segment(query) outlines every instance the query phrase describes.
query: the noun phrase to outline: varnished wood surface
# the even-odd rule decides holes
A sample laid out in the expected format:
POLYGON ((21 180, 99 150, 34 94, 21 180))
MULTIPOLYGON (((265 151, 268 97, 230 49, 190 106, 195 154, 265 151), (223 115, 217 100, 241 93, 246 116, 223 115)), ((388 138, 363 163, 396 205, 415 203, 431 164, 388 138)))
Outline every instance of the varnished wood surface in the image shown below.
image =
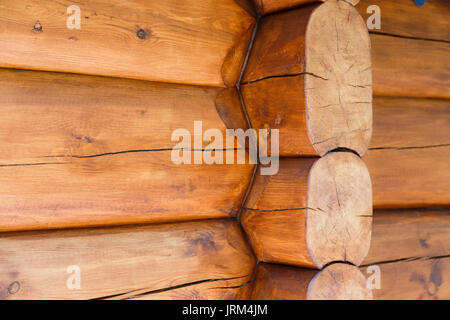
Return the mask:
MULTIPOLYGON (((380 264, 381 285, 379 289, 372 290, 373 295, 375 300, 446 300, 450 299, 450 257, 443 257, 445 258, 428 259, 412 261, 402 261, 384 264, 380 264)), ((366 268, 361 270, 365 272, 366 268)))
POLYGON ((373 117, 374 121, 373 131, 370 149, 385 148, 399 149, 404 148, 418 148, 436 146, 450 144, 450 101, 443 99, 425 99, 409 98, 387 97, 374 97, 373 117))
POLYGON ((395 37, 378 34, 371 34, 372 52, 373 94, 380 96, 395 96, 414 97, 441 98, 450 99, 450 43, 436 42, 417 39, 411 39, 395 37))
POLYGON ((385 33, 393 35, 443 41, 450 41, 450 20, 447 18, 450 13, 450 3, 446 0, 439 0, 427 1, 425 6, 417 6, 409 0, 361 0, 356 7, 361 15, 366 19, 374 13, 367 13, 367 8, 372 5, 376 5, 380 8, 381 18, 381 30, 375 29, 370 31, 374 33, 385 33))
POLYGON ((301 269, 282 265, 261 263, 257 267, 256 277, 252 285, 253 286, 250 298, 252 300, 306 300, 307 294, 307 289, 310 282, 318 272, 318 270, 308 269, 301 269))
POLYGON ((361 155, 365 153, 369 144, 372 126, 372 88, 370 46, 370 39, 364 22, 352 5, 341 1, 331 0, 322 4, 318 3, 263 17, 259 24, 254 42, 242 80, 242 95, 251 125, 256 128, 276 129, 280 131, 280 156, 300 156, 323 155, 329 151, 340 147, 354 150, 361 155))
POLYGON ((372 224, 372 199, 370 178, 364 163, 354 153, 342 152, 334 152, 318 159, 281 159, 278 175, 268 176, 256 175, 241 216, 241 221, 258 258, 263 261, 271 261, 295 264, 308 267, 321 267, 333 261, 349 261, 358 266, 363 261, 369 248, 372 224), (283 229, 289 230, 285 235, 283 229))
POLYGON ((385 210, 374 211, 374 216, 371 245, 368 255, 363 264, 371 264, 379 262, 413 258, 445 256, 450 254, 450 208, 439 209, 385 210))
POLYGON ((439 206, 445 206, 450 204, 450 195, 448 191, 450 188, 450 145, 425 148, 397 149, 377 149, 371 150, 362 158, 366 163, 370 173, 373 185, 373 194, 374 208, 397 208, 439 206))
MULTIPOLYGON (((448 231, 450 227, 449 209, 417 209, 399 210, 378 210, 374 212, 372 236, 369 252, 363 264, 375 263, 402 259, 439 256, 444 256, 450 254, 450 235, 448 231)), ((305 253, 305 210, 295 209, 290 210, 268 211, 244 211, 242 217, 242 224, 248 235, 255 253, 259 260, 264 262, 311 267, 303 262, 310 256, 305 253)))
POLYGON ((244 284, 251 278, 255 261, 239 227, 234 220, 211 220, 207 221, 146 226, 14 233, 0 234, 0 299, 85 299, 104 298, 127 299, 133 298, 210 299, 228 299, 238 297, 241 290, 239 286, 244 284), (66 285, 67 279, 72 275, 67 273, 67 268, 73 264, 80 268, 81 288, 69 290, 66 285))
POLYGON ((365 275, 357 267, 345 264, 339 263, 332 264, 321 271, 273 264, 260 263, 257 267, 257 271, 250 298, 252 300, 356 300, 372 300, 372 295, 371 290, 367 289, 365 275))
MULTIPOLYGON (((377 265, 380 269, 380 288, 373 287, 372 292, 373 300, 446 300, 450 298, 450 283, 449 278, 450 259, 447 257, 441 258, 410 261, 400 261, 377 265)), ((311 279, 319 272, 315 270, 268 264, 259 264, 256 277, 251 295, 251 299, 299 300, 305 300, 307 297, 307 288, 311 279)), ((367 267, 363 267, 361 272, 372 286, 375 284, 372 277, 374 275, 373 271, 369 271, 367 267)))
POLYGON ((171 150, 177 142, 171 142, 171 133, 178 128, 184 128, 193 134, 194 121, 202 121, 203 131, 213 127, 224 133, 228 125, 240 127, 246 125, 238 100, 235 108, 228 98, 226 107, 216 107, 216 100, 220 100, 222 89, 164 84, 140 81, 31 71, 0 70, 0 104, 4 112, 0 120, 0 138, 3 142, 0 147, 0 174, 2 181, 0 188, 0 230, 5 231, 171 221, 233 216, 239 209, 251 177, 253 165, 203 165, 174 164, 171 159, 171 150))
POLYGON ((248 45, 255 19, 234 0, 181 1, 173 0, 161 1, 132 0, 125 2, 118 0, 96 0, 76 2, 81 11, 81 22, 80 29, 68 29, 66 25, 68 7, 74 5, 74 1, 34 0, 10 0, 0 3, 0 46, 6 50, 0 50, 0 67, 7 67, 80 73, 171 82, 221 86, 231 86, 237 81, 248 45))
MULTIPOLYGON (((193 149, 194 121, 201 121, 203 132, 209 129, 218 129, 225 137, 225 130, 229 127, 246 129, 247 126, 238 97, 228 93, 234 89, 228 89, 168 84, 134 80, 76 75, 72 74, 0 69, 0 105, 3 111, 0 121, 0 138, 3 142, 0 147, 0 165, 25 163, 52 162, 57 158, 80 156, 85 157, 99 154, 123 152, 129 150, 160 150, 174 147, 178 141, 172 141, 172 133, 179 128, 189 130, 192 136, 190 145, 193 149)), ((209 143, 204 142, 204 148, 209 143)))
POLYGON ((264 15, 275 12, 292 8, 297 6, 310 4, 311 3, 318 2, 321 0, 253 0, 257 7, 260 13, 264 15))

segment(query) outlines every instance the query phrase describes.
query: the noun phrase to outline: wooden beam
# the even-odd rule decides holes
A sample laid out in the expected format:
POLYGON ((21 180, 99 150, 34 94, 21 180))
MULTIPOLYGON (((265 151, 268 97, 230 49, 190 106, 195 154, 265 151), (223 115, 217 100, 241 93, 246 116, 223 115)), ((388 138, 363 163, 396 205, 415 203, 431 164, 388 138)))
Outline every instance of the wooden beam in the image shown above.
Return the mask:
MULTIPOLYGON (((401 261, 383 264, 379 264, 380 272, 380 288, 373 287, 371 294, 374 300, 418 300, 416 299, 448 300, 450 296, 450 257, 433 259, 410 261, 401 261)), ((271 299, 282 300, 303 300, 308 299, 308 284, 319 271, 315 270, 268 264, 259 264, 251 296, 253 300, 271 299)), ((369 278, 374 274, 369 270, 367 266, 360 269, 360 275, 367 278, 367 282, 373 283, 369 278)), ((329 281, 324 284, 325 288, 330 289, 331 285, 337 283, 334 281, 329 281)), ((341 275, 335 273, 336 279, 341 280, 341 275)))
POLYGON ((316 161, 310 158, 281 159, 279 173, 270 177, 257 174, 241 215, 241 221, 244 229, 247 233, 259 260, 268 261, 275 256, 278 262, 297 264, 303 266, 320 268, 333 261, 348 261, 358 265, 363 261, 369 248, 372 224, 372 202, 370 177, 364 164, 355 154, 343 152, 333 152, 316 161))
POLYGON ((381 0, 361 0, 356 8, 366 21, 374 12, 367 12, 367 8, 372 5, 376 5, 380 8, 381 18, 381 29, 375 29, 370 31, 373 33, 380 33, 406 37, 426 39, 450 42, 450 22, 447 18, 450 11, 450 3, 446 0, 435 0, 427 2, 425 6, 417 6, 412 4, 410 0, 397 0, 393 1, 381 0))
POLYGON ((371 244, 369 252, 363 264, 374 264, 382 262, 406 259, 428 257, 447 256, 450 252, 450 208, 445 208, 441 209, 385 210, 375 211, 374 215, 371 244))
POLYGON ((0 231, 4 231, 173 221, 234 216, 238 213, 255 165, 207 164, 176 165, 171 159, 172 148, 178 143, 171 141, 172 131, 182 127, 194 134, 194 121, 201 120, 203 131, 214 128, 225 134, 226 128, 247 127, 235 89, 206 88, 139 81, 31 71, 0 70, 0 105, 3 111, 0 128, 0 174, 2 181, 0 188, 0 231))
MULTIPOLYGON (((379 290, 372 290, 373 296, 375 300, 446 300, 450 299, 450 257, 440 258, 411 261, 401 261, 384 264, 380 264, 381 285, 379 290)), ((364 274, 367 268, 361 268, 364 274)))
POLYGON ((228 299, 238 297, 241 289, 239 287, 251 279, 255 262, 252 254, 237 223, 231 220, 207 221, 147 226, 29 232, 4 233, 0 237, 0 299, 97 299, 101 298, 120 299, 142 298, 151 299, 166 298, 175 299, 228 299), (70 265, 78 267, 80 278, 80 288, 70 290, 66 283, 75 284, 69 278, 77 273, 66 271, 70 265))
POLYGON ((450 174, 450 164, 448 160, 450 157, 450 146, 443 146, 439 147, 386 150, 382 149, 370 150, 364 158, 372 178, 373 184, 373 199, 375 208, 406 208, 434 206, 444 206, 450 204, 450 196, 448 192, 450 186, 450 182, 448 178, 450 174))
POLYGON ((371 135, 372 117, 371 107, 372 91, 370 41, 365 23, 351 4, 342 1, 330 0, 323 4, 316 4, 264 17, 260 22, 241 85, 242 95, 252 127, 259 129, 279 129, 280 139, 279 149, 282 156, 303 155, 323 155, 329 151, 340 147, 351 149, 362 155, 367 149, 371 135))
MULTIPOLYGON (((253 0, 255 3, 260 13, 264 15, 278 11, 289 9, 298 6, 304 5, 327 0, 253 0)), ((343 0, 355 6, 360 0, 343 0)))
POLYGON ((380 96, 397 96, 414 97, 441 98, 450 99, 450 70, 447 65, 450 65, 450 44, 446 43, 414 39, 401 38, 377 34, 371 34, 372 50, 373 84, 373 94, 380 96))
POLYGON ((238 79, 251 36, 255 18, 244 8, 238 5, 238 1, 229 0, 179 1, 175 0, 157 1, 133 0, 125 5, 119 0, 96 0, 77 4, 81 11, 79 28, 70 29, 66 26, 68 17, 75 14, 67 9, 75 3, 68 0, 57 1, 49 0, 31 1, 23 0, 2 1, 0 8, 0 22, 2 29, 0 36, 0 46, 8 50, 0 50, 0 66, 5 67, 79 73, 201 85, 233 86, 238 79))
MULTIPOLYGON (((295 184, 296 181, 307 180, 309 172, 308 166, 312 166, 313 159, 281 159, 279 174, 263 180, 257 175, 246 205, 247 208, 256 194, 259 198, 253 207, 258 209, 244 210, 241 217, 242 225, 248 236, 256 255, 260 261, 310 267, 315 266, 307 263, 309 255, 306 242, 305 234, 309 227, 306 221, 306 207, 310 207, 302 196, 306 192, 301 189, 307 182, 295 184), (285 205, 276 207, 275 203, 285 205)), ((445 244, 450 243, 449 233, 450 223, 448 210, 419 210, 375 211, 373 223, 372 240, 368 231, 368 241, 372 241, 364 264, 409 258, 448 255, 450 248, 445 244)), ((346 251, 347 257, 340 256, 340 260, 351 259, 346 251)), ((339 223, 338 228, 330 233, 339 234, 339 223)), ((321 193, 323 198, 327 193, 321 193)), ((391 192, 396 191, 392 187, 391 192)))
POLYGON ((345 264, 339 263, 332 264, 321 271, 317 270, 306 269, 277 265, 263 263, 258 265, 257 271, 251 295, 251 300, 356 300, 372 300, 372 294, 366 285, 366 281, 365 277, 357 267, 345 264))
POLYGON ((414 148, 429 148, 435 146, 445 145, 450 143, 450 101, 442 99, 425 99, 409 98, 387 97, 374 97, 373 117, 374 123, 372 139, 369 150, 380 149, 386 149, 386 152, 391 149, 414 148))
POLYGON ((450 115, 448 111, 450 107, 449 100, 425 99, 389 98, 380 97, 374 99, 374 122, 373 137, 369 151, 364 157, 372 177, 373 185, 374 208, 389 208, 435 206, 445 206, 450 204, 450 198, 446 190, 450 190, 450 183, 448 177, 450 173, 450 165, 447 160, 450 156, 450 115))

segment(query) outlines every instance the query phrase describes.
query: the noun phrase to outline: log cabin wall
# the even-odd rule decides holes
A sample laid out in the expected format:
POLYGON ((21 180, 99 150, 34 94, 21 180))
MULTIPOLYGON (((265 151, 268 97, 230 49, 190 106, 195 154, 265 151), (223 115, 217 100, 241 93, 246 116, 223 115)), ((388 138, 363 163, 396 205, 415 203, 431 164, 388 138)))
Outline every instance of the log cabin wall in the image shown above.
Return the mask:
MULTIPOLYGON (((297 0, 131 1, 133 6, 123 6, 120 1, 95 0, 77 3, 81 9, 81 29, 67 29, 66 22, 71 1, 6 1, 0 3, 0 104, 3 110, 0 129, 0 299, 336 299, 450 299, 449 259, 450 211, 450 45, 449 4, 444 0, 429 1, 421 8, 409 0, 313 1, 297 0), (280 129, 280 172, 273 176, 260 176, 261 165, 176 165, 169 161, 173 145, 170 134, 177 128, 191 129, 197 119, 203 122, 203 130, 249 128, 280 129), (370 16, 366 7, 377 4, 381 10, 381 30, 370 30, 371 58, 363 55, 367 47, 362 29, 357 42, 345 37, 346 23, 336 43, 353 49, 355 66, 337 65, 330 74, 323 75, 314 62, 315 50, 331 40, 303 45, 308 23, 321 23, 317 8, 329 8, 333 2, 346 10, 359 27, 370 16), (334 105, 335 101, 324 81, 349 69, 362 74, 345 95, 354 104, 343 112, 350 120, 344 130, 336 107, 328 118, 306 107, 334 105), (311 212, 312 204, 333 206, 325 198, 332 194, 321 180, 308 181, 309 176, 325 177, 325 169, 349 200, 342 203, 350 207, 341 231, 331 230, 336 221, 311 212), (72 265, 80 268, 82 276, 81 290, 67 290, 68 269, 72 265), (380 289, 365 290, 373 265, 380 266, 380 289), (330 284, 330 273, 340 274, 343 283, 352 283, 349 291, 338 290, 330 284), (308 234, 322 240, 325 233, 339 235, 331 241, 307 241, 308 234), (314 94, 304 92, 304 88, 325 87, 314 94), (352 236, 342 237, 344 228, 351 228, 352 236), (325 117, 328 126, 317 125, 325 117), (364 181, 349 186, 346 181, 364 181), (258 50, 268 52, 258 57, 258 50)), ((234 157, 238 150, 223 150, 234 157)))
MULTIPOLYGON (((448 299, 450 295, 448 284, 448 228, 447 221, 450 215, 449 204, 450 146, 449 57, 449 23, 446 17, 450 12, 450 7, 447 1, 433 1, 422 7, 415 6, 413 1, 361 1, 355 7, 366 20, 370 15, 366 10, 372 4, 378 5, 381 10, 381 30, 370 31, 372 46, 373 92, 373 130, 371 143, 366 154, 362 158, 366 162, 372 179, 374 214, 371 247, 360 271, 368 277, 373 274, 372 265, 379 266, 381 278, 380 289, 372 289, 373 299, 448 299)), ((298 235, 303 229, 303 211, 294 206, 280 208, 276 210, 251 210, 243 214, 243 224, 248 233, 259 260, 266 262, 259 265, 251 297, 255 299, 307 299, 308 286, 317 273, 307 269, 277 266, 273 263, 305 267, 302 240, 298 235), (276 241, 277 235, 283 233, 283 241, 276 241)), ((301 163, 308 160, 291 159, 298 162, 297 166, 285 163, 286 177, 291 177, 299 172, 290 168, 302 167, 301 163)), ((279 181, 268 181, 267 187, 275 183, 282 187, 279 181)))

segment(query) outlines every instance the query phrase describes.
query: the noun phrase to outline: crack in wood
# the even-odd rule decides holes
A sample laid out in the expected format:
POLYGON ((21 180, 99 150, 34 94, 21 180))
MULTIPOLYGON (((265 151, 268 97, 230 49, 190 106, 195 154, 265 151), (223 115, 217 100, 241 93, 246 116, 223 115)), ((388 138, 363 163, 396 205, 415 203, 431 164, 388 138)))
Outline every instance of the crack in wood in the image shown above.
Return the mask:
POLYGON ((268 76, 252 80, 241 83, 241 85, 245 85, 261 81, 269 79, 277 78, 292 77, 296 77, 304 75, 309 75, 326 81, 330 80, 330 79, 320 76, 310 72, 300 72, 298 73, 290 74, 276 75, 268 76))
POLYGON ((400 147, 371 147, 367 150, 401 150, 420 149, 424 149, 433 148, 446 147, 450 146, 450 143, 448 144, 429 145, 425 146, 418 146, 400 147))
POLYGON ((450 43, 450 41, 437 39, 428 38, 424 38, 411 36, 398 35, 384 32, 372 31, 368 32, 371 34, 380 35, 386 36, 399 38, 416 40, 429 41, 445 43, 450 43))
MULTIPOLYGON (((169 287, 141 292, 140 291, 146 290, 145 288, 137 289, 111 295, 99 297, 90 300, 101 300, 113 298, 118 298, 123 297, 122 300, 128 299, 132 299, 140 296, 159 293, 177 289, 196 285, 209 282, 225 281, 230 280, 234 280, 247 277, 250 275, 245 275, 243 276, 226 278, 208 279, 200 280, 169 287), (127 296, 131 294, 133 295, 127 296), (132 293, 137 293, 133 294, 132 293)), ((220 287, 223 288, 229 288, 227 287, 220 287)))
POLYGON ((374 262, 369 264, 361 265, 361 267, 367 267, 372 265, 376 265, 393 263, 402 262, 421 261, 432 260, 450 258, 450 255, 443 255, 441 256, 433 256, 415 257, 403 258, 391 260, 382 261, 374 262))

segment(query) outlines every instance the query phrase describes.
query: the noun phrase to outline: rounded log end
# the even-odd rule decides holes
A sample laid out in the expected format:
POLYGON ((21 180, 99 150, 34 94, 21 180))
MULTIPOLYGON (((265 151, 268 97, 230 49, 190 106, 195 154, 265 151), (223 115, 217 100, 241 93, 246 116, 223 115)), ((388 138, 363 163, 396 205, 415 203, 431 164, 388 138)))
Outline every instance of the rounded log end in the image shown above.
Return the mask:
POLYGON ((329 0, 313 11, 310 17, 305 36, 305 89, 307 129, 310 140, 318 154, 322 156, 331 150, 338 148, 347 148, 353 150, 362 156, 367 150, 372 134, 372 78, 371 69, 370 40, 367 28, 364 21, 355 8, 348 2, 336 0, 329 0))
POLYGON ((333 261, 346 261, 359 266, 366 256, 370 247, 372 224, 372 186, 370 176, 365 163, 355 154, 348 152, 332 152, 315 162, 309 174, 307 197, 306 222, 306 243, 309 254, 315 265, 320 268, 333 261))
POLYGON ((371 289, 368 288, 366 279, 359 269, 356 267, 351 265, 340 263, 336 263, 328 266, 322 270, 313 278, 308 287, 307 298, 309 300, 372 300, 373 298, 371 289))

